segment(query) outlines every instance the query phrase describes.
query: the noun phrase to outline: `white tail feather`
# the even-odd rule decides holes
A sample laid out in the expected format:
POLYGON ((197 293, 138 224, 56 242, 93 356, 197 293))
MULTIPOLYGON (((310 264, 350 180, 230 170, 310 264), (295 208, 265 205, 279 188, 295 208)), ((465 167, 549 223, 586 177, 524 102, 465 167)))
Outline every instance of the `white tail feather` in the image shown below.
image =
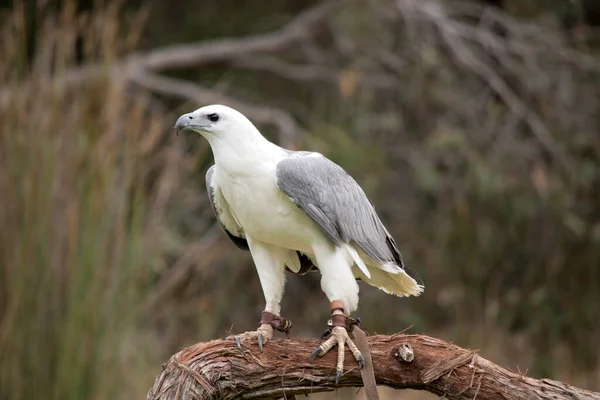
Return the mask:
POLYGON ((371 275, 367 267, 364 262, 360 257, 357 251, 351 245, 347 244, 343 244, 343 246, 348 253, 365 276, 369 279, 371 278, 371 275))
POLYGON ((300 271, 301 267, 300 261, 296 252, 291 250, 287 252, 286 252, 285 256, 284 265, 286 265, 292 272, 297 273, 300 271))
POLYGON ((418 296, 423 292, 424 286, 420 285, 402 269, 400 267, 392 268, 392 264, 388 264, 384 267, 380 266, 371 269, 371 277, 361 277, 365 282, 386 292, 398 296, 418 296), (393 269, 393 273, 389 271, 393 269))
POLYGON ((403 272, 402 268, 397 265, 397 264, 390 262, 385 262, 387 263, 380 264, 378 267, 383 270, 389 273, 393 274, 397 274, 403 272))

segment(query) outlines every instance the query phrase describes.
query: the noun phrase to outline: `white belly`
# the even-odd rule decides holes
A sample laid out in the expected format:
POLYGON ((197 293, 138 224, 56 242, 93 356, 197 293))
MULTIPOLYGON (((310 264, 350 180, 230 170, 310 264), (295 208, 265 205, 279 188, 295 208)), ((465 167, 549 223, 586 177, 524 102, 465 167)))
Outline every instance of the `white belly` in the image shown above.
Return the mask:
POLYGON ((319 227, 283 193, 276 187, 274 168, 271 170, 255 171, 248 176, 233 178, 226 174, 219 174, 218 183, 236 221, 244 230, 247 235, 266 243, 281 247, 300 251, 307 254, 312 254, 312 243, 316 240, 324 240, 325 238, 319 227))

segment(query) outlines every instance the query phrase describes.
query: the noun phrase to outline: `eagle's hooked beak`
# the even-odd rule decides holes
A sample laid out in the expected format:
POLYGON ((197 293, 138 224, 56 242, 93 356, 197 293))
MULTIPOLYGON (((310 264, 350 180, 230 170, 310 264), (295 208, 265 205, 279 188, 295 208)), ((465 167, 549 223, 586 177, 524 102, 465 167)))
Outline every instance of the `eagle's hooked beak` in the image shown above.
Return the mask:
POLYGON ((178 135, 180 131, 190 128, 190 125, 192 125, 194 121, 194 116, 190 113, 183 115, 179 117, 175 124, 174 128, 176 131, 177 135, 178 135))
POLYGON ((176 130, 177 134, 181 131, 189 130, 200 133, 205 131, 209 127, 207 123, 202 123, 202 117, 196 114, 192 113, 181 115, 176 122, 174 129, 176 130))

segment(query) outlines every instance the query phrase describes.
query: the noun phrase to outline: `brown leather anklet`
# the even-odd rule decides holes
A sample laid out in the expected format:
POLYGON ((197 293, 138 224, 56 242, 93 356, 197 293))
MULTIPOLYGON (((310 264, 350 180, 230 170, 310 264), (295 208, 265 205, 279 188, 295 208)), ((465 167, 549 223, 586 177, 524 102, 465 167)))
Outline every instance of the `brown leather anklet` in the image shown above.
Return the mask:
POLYGON ((346 323, 349 317, 343 314, 334 314, 332 315, 331 316, 331 323, 332 321, 331 327, 340 326, 346 327, 346 323))
POLYGON ((337 326, 341 326, 345 328, 348 332, 352 332, 355 326, 358 326, 360 323, 360 319, 356 318, 356 319, 348 316, 344 314, 332 314, 330 319, 328 323, 329 329, 337 326))
POLYGON ((262 314, 260 324, 266 324, 271 325, 273 329, 277 330, 286 334, 289 335, 289 332, 292 327, 292 323, 290 320, 277 316, 272 313, 267 311, 263 311, 262 314))

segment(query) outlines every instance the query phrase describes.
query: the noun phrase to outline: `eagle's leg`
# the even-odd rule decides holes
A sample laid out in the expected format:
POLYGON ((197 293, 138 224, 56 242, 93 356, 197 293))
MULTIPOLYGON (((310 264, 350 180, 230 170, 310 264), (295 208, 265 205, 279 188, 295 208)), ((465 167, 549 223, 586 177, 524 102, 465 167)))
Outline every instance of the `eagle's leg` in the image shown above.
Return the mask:
POLYGON ((364 364, 364 358, 348 334, 357 321, 347 316, 345 311, 349 314, 357 309, 359 298, 358 294, 359 288, 351 269, 353 262, 341 248, 327 241, 313 243, 312 247, 322 276, 321 287, 331 303, 331 317, 328 331, 329 337, 311 354, 310 361, 314 360, 315 356, 322 356, 337 344, 338 352, 336 383, 338 383, 343 370, 345 345, 347 345, 361 368, 364 364))
POLYGON ((285 262, 288 250, 273 246, 257 240, 250 236, 247 236, 247 241, 254 261, 256 266, 262 288, 264 293, 266 304, 259 327, 256 331, 247 332, 236 336, 236 342, 241 351, 241 343, 248 339, 254 339, 258 341, 260 351, 262 351, 263 347, 273 336, 274 329, 288 334, 292 325, 291 321, 279 316, 281 307, 280 305, 284 290, 285 282, 285 262))
POLYGON ((329 328, 327 332, 329 337, 314 350, 310 357, 310 362, 313 362, 316 355, 320 357, 324 355, 336 345, 338 346, 338 353, 336 369, 336 384, 338 383, 343 371, 343 367, 345 355, 345 345, 349 345, 348 346, 358 364, 359 368, 363 368, 365 364, 365 360, 363 356, 348 334, 353 329, 353 325, 357 324, 358 320, 349 317, 344 314, 343 303, 339 301, 333 301, 331 304, 332 312, 330 321, 328 323, 329 328))

